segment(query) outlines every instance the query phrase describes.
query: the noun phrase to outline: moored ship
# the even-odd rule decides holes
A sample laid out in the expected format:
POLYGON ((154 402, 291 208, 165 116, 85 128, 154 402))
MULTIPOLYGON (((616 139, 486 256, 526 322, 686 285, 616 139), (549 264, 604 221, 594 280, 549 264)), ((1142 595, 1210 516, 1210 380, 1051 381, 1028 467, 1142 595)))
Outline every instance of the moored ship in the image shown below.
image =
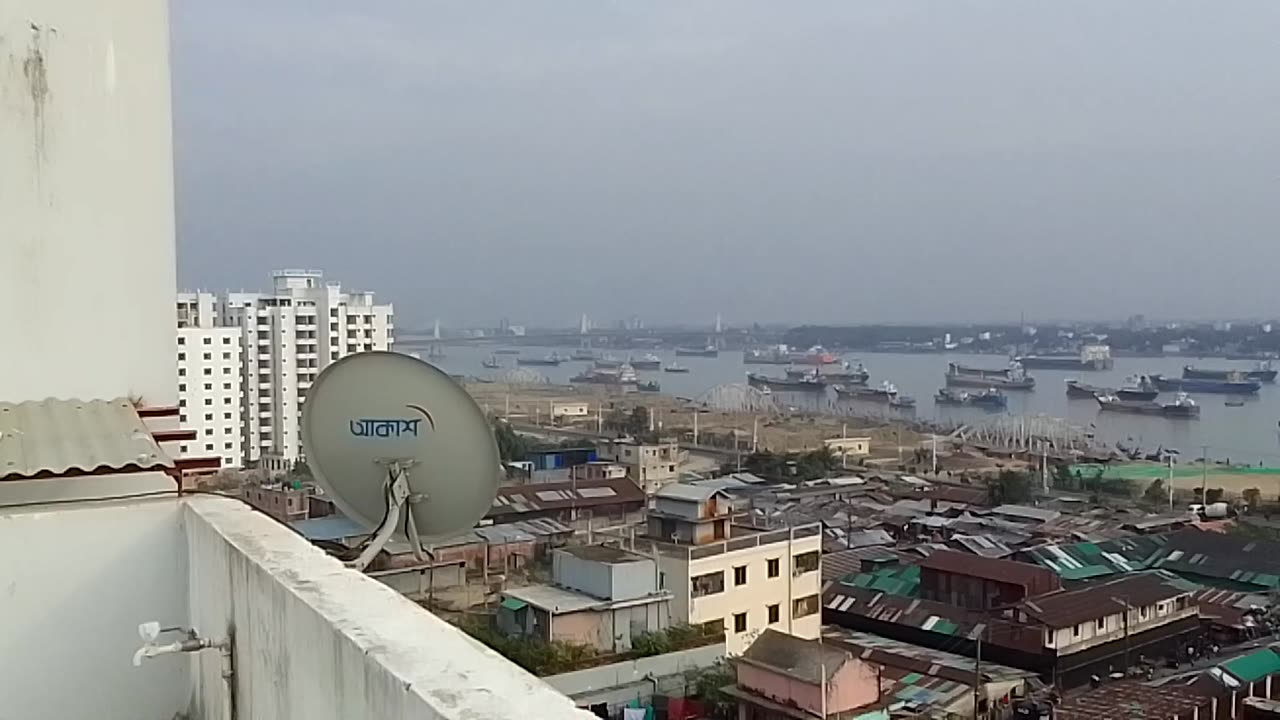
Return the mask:
POLYGON ((1254 380, 1249 380, 1241 373, 1231 373, 1225 380, 1216 380, 1189 378, 1173 378, 1157 374, 1151 376, 1151 380, 1161 392, 1186 392, 1239 395, 1252 395, 1258 393, 1261 388, 1261 382, 1254 380))
POLYGON ((847 362, 843 362, 837 365, 820 366, 816 368, 789 368, 785 371, 788 377, 794 379, 809 376, 816 376, 819 380, 832 384, 865 385, 869 379, 870 375, 866 368, 860 363, 852 365, 847 362))
POLYGON ((720 351, 712 344, 700 349, 696 348, 678 347, 675 350, 675 356, 700 357, 718 357, 720 351))
POLYGON ((677 374, 685 374, 690 372, 690 369, 677 363, 671 363, 663 368, 663 372, 677 374))
POLYGON ((1032 369, 1049 369, 1087 371, 1098 371, 1110 369, 1114 363, 1111 353, 1111 347, 1104 345, 1086 345, 1080 349, 1079 354, 1050 354, 1040 355, 1032 354, 1019 356, 1015 359, 1025 368, 1032 369))
POLYGON ((1097 401, 1101 410, 1134 414, 1151 415, 1174 418, 1194 418, 1199 416, 1201 408, 1185 393, 1178 393, 1173 402, 1169 403, 1160 403, 1149 401, 1139 401, 1123 400, 1113 395, 1103 395, 1097 396, 1097 401))
POLYGON ((1004 409, 1007 405, 1007 397, 997 389, 993 388, 974 393, 942 387, 934 397, 934 404, 952 406, 967 406, 980 407, 986 409, 1004 409))
POLYGON ((877 387, 843 386, 835 386, 838 395, 842 397, 875 402, 890 403, 898 397, 898 390, 893 383, 886 381, 877 387))
POLYGON ((755 373, 747 373, 748 384, 752 387, 783 391, 819 392, 825 391, 827 385, 811 375, 798 379, 791 379, 772 377, 755 373))
POLYGON ((631 358, 629 363, 635 370, 642 371, 653 371, 660 370, 662 366, 662 360, 658 356, 651 354, 647 354, 640 358, 631 358))
POLYGON ((571 383, 594 384, 619 386, 632 385, 637 385, 638 379, 634 371, 629 365, 624 364, 617 368, 596 368, 590 369, 570 379, 571 383))
POLYGON ((1243 374, 1244 379, 1260 382, 1271 383, 1276 381, 1278 371, 1274 369, 1269 361, 1262 361, 1254 369, 1245 371, 1220 369, 1198 368, 1188 365, 1183 368, 1182 378, 1189 379, 1218 380, 1222 381, 1243 374))
POLYGON ((814 346, 807 351, 791 353, 790 358, 793 363, 807 365, 817 365, 819 366, 833 364, 837 362, 837 357, 820 346, 814 346))
POLYGON ((767 364, 786 365, 791 363, 791 352, 786 344, 761 348, 745 349, 743 356, 743 364, 767 364))
POLYGON ((555 353, 539 358, 535 358, 517 357, 517 365, 526 366, 558 366, 565 360, 555 353))
POLYGON ((954 363, 950 363, 945 378, 947 387, 959 387, 994 388, 1004 390, 1030 391, 1034 389, 1035 383, 1034 378, 1026 374, 1019 363, 1013 362, 1010 367, 1002 371, 998 371, 970 368, 954 363))
POLYGON ((1123 400, 1144 401, 1152 401, 1158 396, 1159 390, 1149 377, 1144 375, 1134 375, 1127 378, 1119 388, 1112 388, 1088 384, 1074 379, 1067 380, 1066 385, 1068 397, 1091 399, 1100 395, 1104 396, 1113 395, 1123 400))

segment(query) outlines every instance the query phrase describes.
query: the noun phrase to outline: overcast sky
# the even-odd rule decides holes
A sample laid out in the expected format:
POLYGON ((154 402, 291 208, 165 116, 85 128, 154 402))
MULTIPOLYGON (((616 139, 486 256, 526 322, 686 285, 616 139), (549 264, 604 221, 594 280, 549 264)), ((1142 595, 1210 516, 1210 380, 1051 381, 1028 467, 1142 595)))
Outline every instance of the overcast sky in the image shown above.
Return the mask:
POLYGON ((967 0, 647 1, 193 0, 173 3, 180 283, 210 289, 263 287, 270 268, 305 265, 394 302, 401 326, 509 321, 571 325, 582 311, 603 319, 638 314, 651 322, 774 321, 844 322, 1077 318, 1280 315, 1280 3, 1270 0, 1073 0, 967 0))

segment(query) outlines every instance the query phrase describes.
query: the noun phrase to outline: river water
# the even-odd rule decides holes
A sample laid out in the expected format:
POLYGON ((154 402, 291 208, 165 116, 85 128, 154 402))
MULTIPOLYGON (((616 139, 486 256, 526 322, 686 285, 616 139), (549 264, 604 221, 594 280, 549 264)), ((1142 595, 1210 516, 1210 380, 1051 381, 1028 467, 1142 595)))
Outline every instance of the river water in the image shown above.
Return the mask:
MULTIPOLYGON (((1199 455, 1204 445, 1213 459, 1280 466, 1280 384, 1263 386, 1261 392, 1242 407, 1227 407, 1221 394, 1192 395, 1202 407, 1200 419, 1179 419, 1100 412, 1094 400, 1067 398, 1064 381, 1073 377, 1094 385, 1118 387, 1128 375, 1141 373, 1179 376, 1184 363, 1203 367, 1248 369, 1252 363, 1213 359, 1166 358, 1117 358, 1113 369, 1101 372, 1030 370, 1037 383, 1033 392, 1009 392, 1008 415, 1061 417, 1085 427, 1092 425, 1098 438, 1111 442, 1122 441, 1137 444, 1151 452, 1159 446, 1179 449, 1186 460, 1199 455)), ((862 360, 871 374, 870 387, 888 381, 916 399, 915 418, 946 423, 979 422, 994 415, 980 409, 934 405, 933 396, 943 385, 948 361, 998 369, 1008 361, 993 355, 870 353, 845 359, 862 360)), ((675 361, 690 369, 691 373, 640 372, 641 379, 658 379, 665 394, 696 399, 718 384, 745 383, 745 372, 784 376, 784 366, 744 365, 740 352, 722 352, 718 358, 676 357, 672 351, 655 352, 667 365, 675 361)), ((780 403, 808 410, 876 417, 900 412, 875 403, 842 401, 831 392, 817 398, 815 393, 774 393, 780 403)), ((430 360, 447 372, 484 378, 503 372, 483 368, 481 363, 492 353, 493 347, 447 346, 445 357, 430 360)), ((530 367, 555 383, 566 383, 588 364, 572 360, 557 367, 530 367)), ((542 357, 554 351, 566 357, 574 348, 522 347, 518 348, 522 357, 542 357)), ((505 367, 514 366, 516 355, 497 355, 505 367)), ((402 351, 426 353, 424 347, 400 347, 402 351)), ((613 354, 625 360, 626 350, 613 354)))

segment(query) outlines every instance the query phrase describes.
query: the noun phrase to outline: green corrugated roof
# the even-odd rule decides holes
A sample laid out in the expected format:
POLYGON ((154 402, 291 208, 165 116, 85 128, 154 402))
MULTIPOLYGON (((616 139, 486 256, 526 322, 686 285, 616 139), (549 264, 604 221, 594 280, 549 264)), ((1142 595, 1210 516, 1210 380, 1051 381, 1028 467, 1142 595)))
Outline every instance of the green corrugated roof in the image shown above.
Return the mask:
POLYGON ((1221 667, 1234 676, 1245 682, 1253 682, 1280 671, 1280 656, 1268 648, 1223 663, 1221 667))
POLYGON ((924 676, 920 673, 912 672, 905 675, 899 681, 904 684, 911 684, 916 682, 924 676))
POLYGON ((517 611, 527 606, 526 602, 513 598, 503 598, 501 605, 502 607, 513 611, 517 611))
POLYGON ((1101 550, 1096 543, 1088 542, 1084 542, 1078 544, 1075 546, 1080 553, 1084 555, 1097 555, 1101 553, 1101 550))
POLYGON ((893 595, 912 597, 916 595, 919 585, 920 567, 912 565, 907 567, 891 567, 879 568, 872 571, 859 573, 844 577, 840 582, 854 587, 873 590, 893 595))
POLYGON ((958 625, 948 620, 940 619, 929 629, 933 632, 949 635, 953 635, 958 628, 958 625))
POLYGON ((1114 572, 1111 568, 1101 565, 1092 565, 1080 568, 1064 568, 1057 573, 1065 580, 1080 580, 1109 575, 1114 572))

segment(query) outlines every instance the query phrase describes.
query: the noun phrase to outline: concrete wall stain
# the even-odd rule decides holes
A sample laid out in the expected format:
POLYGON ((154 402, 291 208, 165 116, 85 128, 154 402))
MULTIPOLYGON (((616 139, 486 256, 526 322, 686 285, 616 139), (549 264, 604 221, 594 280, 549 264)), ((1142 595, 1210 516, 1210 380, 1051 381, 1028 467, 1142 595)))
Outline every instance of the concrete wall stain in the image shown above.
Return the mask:
POLYGON ((34 128, 34 139, 37 163, 45 156, 46 127, 45 120, 45 107, 50 95, 46 57, 44 47, 45 33, 37 24, 31 23, 32 36, 31 42, 22 64, 23 74, 26 80, 28 93, 31 99, 34 128))

